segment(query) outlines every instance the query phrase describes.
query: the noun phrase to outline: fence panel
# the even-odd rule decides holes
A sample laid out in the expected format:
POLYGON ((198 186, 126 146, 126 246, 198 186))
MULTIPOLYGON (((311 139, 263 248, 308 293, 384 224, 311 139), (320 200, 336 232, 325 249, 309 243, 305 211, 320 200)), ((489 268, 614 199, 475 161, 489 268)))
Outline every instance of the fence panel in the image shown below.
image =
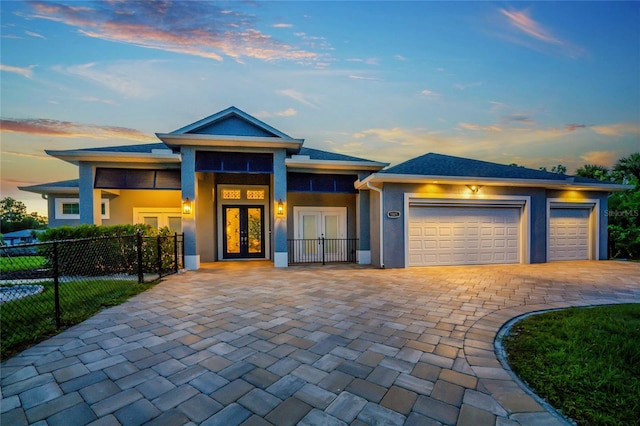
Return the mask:
POLYGON ((36 342, 57 329, 77 323, 89 317, 104 307, 115 305, 147 288, 144 284, 178 271, 183 265, 183 235, 148 237, 133 235, 49 242, 25 245, 0 247, 0 310, 2 359, 16 347, 22 347, 36 342))
POLYGON ((316 239, 288 239, 288 256, 290 264, 311 263, 320 263, 324 264, 328 263, 349 262, 353 263, 357 262, 358 239, 329 239, 323 237, 316 239))

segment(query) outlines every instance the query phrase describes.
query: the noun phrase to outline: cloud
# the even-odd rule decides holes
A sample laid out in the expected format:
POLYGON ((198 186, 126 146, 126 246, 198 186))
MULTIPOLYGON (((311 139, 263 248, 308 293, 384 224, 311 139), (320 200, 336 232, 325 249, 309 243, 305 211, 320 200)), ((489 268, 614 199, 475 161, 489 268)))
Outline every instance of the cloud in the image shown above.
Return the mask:
POLYGON ((288 108, 288 109, 278 112, 274 113, 278 116, 282 116, 285 117, 294 116, 298 113, 297 112, 294 108, 288 108))
POLYGON ((591 164, 608 166, 609 167, 615 164, 620 157, 620 153, 616 151, 589 151, 580 156, 581 159, 584 160, 585 164, 591 164))
POLYGON ((30 31, 25 31, 25 34, 29 35, 29 36, 43 39, 47 40, 45 39, 47 38, 42 35, 41 34, 30 31))
POLYGON ((174 2, 122 1, 94 1, 85 6, 68 5, 50 2, 36 2, 30 3, 34 11, 33 17, 62 23, 75 28, 83 35, 109 41, 130 44, 142 47, 219 60, 226 56, 242 63, 242 58, 252 58, 268 61, 284 60, 308 63, 318 60, 322 55, 315 52, 295 47, 278 40, 256 29, 256 16, 222 8, 219 4, 212 2, 179 1, 174 2))
POLYGON ((27 78, 31 78, 32 76, 34 66, 32 65, 31 65, 27 67, 18 67, 0 64, 0 71, 15 73, 23 76, 27 78))
POLYGON ((425 89, 421 91, 420 94, 426 97, 431 98, 439 97, 441 95, 439 94, 427 89, 425 89))
POLYGON ((372 58, 361 59, 363 58, 350 58, 345 60, 348 62, 354 62, 363 63, 369 65, 378 65, 379 63, 379 58, 375 57, 370 57, 372 58))
POLYGON ((541 51, 544 53, 555 52, 561 52, 574 58, 583 56, 587 53, 585 49, 565 40, 563 40, 554 35, 551 30, 547 29, 543 25, 532 18, 528 10, 507 10, 500 7, 499 11, 506 19, 509 28, 517 31, 509 33, 500 33, 501 37, 511 42, 522 45, 529 48, 541 51))
POLYGON ((347 77, 350 79, 359 80, 379 81, 381 80, 379 78, 362 76, 360 75, 351 74, 347 77))
POLYGON ((458 89, 459 90, 464 90, 468 88, 480 86, 484 83, 478 82, 473 82, 471 83, 460 83, 454 84, 454 88, 458 89))
POLYGON ((32 158, 44 160, 53 160, 54 158, 44 154, 33 154, 15 151, 11 151, 3 150, 2 153, 3 156, 7 155, 26 158, 32 158))
POLYGON ((150 98, 156 94, 154 90, 149 83, 150 79, 149 76, 153 74, 153 70, 149 69, 161 61, 155 61, 121 61, 108 64, 90 63, 74 65, 65 67, 59 66, 52 67, 55 71, 82 78, 105 87, 127 98, 150 98), (133 74, 134 69, 139 71, 133 74))
POLYGON ((508 18, 510 23, 530 36, 537 39, 550 43, 561 44, 562 42, 556 38, 546 29, 540 24, 534 21, 529 15, 529 11, 513 11, 511 12, 504 9, 500 9, 500 12, 508 18))
POLYGON ((583 129, 588 127, 590 127, 584 124, 580 124, 570 123, 572 124, 568 124, 565 126, 565 130, 570 132, 575 131, 579 129, 583 129))
POLYGON ((102 99, 97 97, 91 96, 87 96, 80 98, 81 101, 90 102, 101 103, 109 105, 117 105, 115 104, 117 103, 112 100, 108 99, 102 99))
POLYGON ((0 126, 1 132, 29 134, 29 135, 53 137, 70 138, 111 139, 121 139, 143 141, 154 141, 157 139, 152 135, 147 135, 137 130, 128 128, 111 126, 89 125, 78 123, 48 119, 0 119, 0 126))
POLYGON ((277 23, 271 26, 274 28, 292 28, 293 26, 292 24, 282 23, 277 23))
POLYGON ((393 56, 393 58, 399 61, 404 61, 408 60, 408 58, 402 55, 398 54, 397 54, 393 56))
POLYGON ((306 98, 308 97, 303 94, 293 89, 286 89, 282 90, 279 90, 277 93, 295 100, 305 105, 313 108, 318 109, 318 106, 306 98))
POLYGON ((502 132, 502 128, 498 126, 492 125, 488 126, 484 126, 468 123, 460 122, 459 126, 466 130, 479 131, 481 131, 502 132))
POLYGON ((503 123, 508 124, 515 122, 519 124, 525 124, 529 125, 534 124, 534 121, 529 114, 521 114, 516 113, 512 114, 508 114, 503 117, 502 120, 503 123))
POLYGON ((633 123, 616 123, 616 124, 596 126, 591 126, 591 129, 598 134, 602 135, 611 136, 639 135, 640 135, 640 125, 633 123))

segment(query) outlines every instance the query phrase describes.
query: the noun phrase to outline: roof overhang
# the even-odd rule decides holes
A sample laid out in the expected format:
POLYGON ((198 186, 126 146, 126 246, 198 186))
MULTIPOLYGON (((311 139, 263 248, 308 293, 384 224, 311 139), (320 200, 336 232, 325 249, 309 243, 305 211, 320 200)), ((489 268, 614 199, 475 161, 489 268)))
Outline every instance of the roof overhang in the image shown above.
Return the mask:
POLYGON ((367 183, 403 183, 426 184, 459 185, 472 185, 491 186, 514 187, 526 187, 545 188, 550 189, 613 192, 628 190, 635 186, 609 183, 585 183, 575 182, 572 176, 563 180, 529 179, 491 178, 484 177, 452 176, 419 175, 401 174, 375 173, 355 183, 356 189, 367 189, 367 183))
POLYGON ((168 146, 173 147, 191 146, 200 147, 208 147, 212 148, 219 147, 232 147, 236 148, 285 149, 292 152, 298 152, 304 141, 304 139, 270 137, 236 136, 227 136, 199 134, 156 133, 157 137, 168 146))
POLYGON ((370 161, 355 161, 333 160, 317 160, 309 159, 287 158, 284 163, 289 171, 314 171, 318 170, 341 171, 349 171, 353 172, 362 171, 378 171, 387 166, 389 163, 385 163, 370 161))
POLYGON ((108 163, 115 163, 119 164, 123 163, 164 164, 179 164, 181 161, 181 154, 167 153, 159 152, 145 153, 119 152, 80 150, 44 150, 47 154, 70 163, 77 165, 81 162, 108 163))
MULTIPOLYGON (((79 186, 62 186, 47 184, 40 184, 42 185, 22 186, 17 188, 23 191, 35 193, 43 195, 79 195, 79 186)), ((116 195, 120 195, 120 189, 101 189, 102 193, 116 195)))

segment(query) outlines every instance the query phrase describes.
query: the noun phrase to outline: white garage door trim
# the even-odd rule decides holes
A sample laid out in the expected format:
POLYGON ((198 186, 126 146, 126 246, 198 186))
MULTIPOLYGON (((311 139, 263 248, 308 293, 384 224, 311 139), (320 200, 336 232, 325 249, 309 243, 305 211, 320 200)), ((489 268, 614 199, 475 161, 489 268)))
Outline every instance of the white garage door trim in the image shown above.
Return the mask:
POLYGON ((554 209, 567 209, 588 210, 588 233, 587 237, 588 241, 588 248, 587 259, 592 260, 599 259, 599 253, 600 239, 599 226, 600 220, 599 216, 600 206, 600 200, 596 199, 586 199, 573 201, 569 201, 557 198, 547 199, 547 225, 546 258, 547 262, 563 259, 553 259, 551 251, 551 211, 554 209))
POLYGON ((404 238, 405 260, 405 267, 409 267, 409 232, 410 210, 411 206, 438 207, 474 207, 503 208, 518 208, 520 212, 520 219, 518 240, 519 242, 519 254, 518 252, 519 263, 530 263, 530 196, 491 196, 473 195, 472 197, 463 195, 454 195, 448 194, 444 197, 436 197, 425 194, 412 194, 406 193, 404 203, 404 238))

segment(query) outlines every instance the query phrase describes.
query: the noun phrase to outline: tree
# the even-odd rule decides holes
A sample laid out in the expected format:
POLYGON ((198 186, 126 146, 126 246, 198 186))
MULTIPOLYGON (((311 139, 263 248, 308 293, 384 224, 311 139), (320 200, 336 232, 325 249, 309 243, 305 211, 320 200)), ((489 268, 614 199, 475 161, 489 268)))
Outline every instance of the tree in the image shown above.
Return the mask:
POLYGON ((9 197, 5 197, 0 202, 0 218, 1 216, 0 231, 3 233, 17 231, 25 229, 39 229, 46 228, 48 218, 40 216, 35 212, 28 214, 26 205, 22 202, 9 197))
POLYGON ((608 181, 611 179, 609 170, 607 167, 598 165, 590 164, 585 164, 584 166, 577 169, 576 174, 577 176, 589 178, 596 179, 603 181, 608 181))
POLYGON ((640 180, 640 152, 634 153, 626 157, 620 158, 614 167, 614 171, 622 174, 623 183, 628 183, 633 184, 633 178, 635 178, 636 186, 640 180))
MULTIPOLYGON (((553 166, 551 170, 552 173, 565 174, 566 174, 567 170, 567 167, 561 164, 556 165, 558 166, 553 166)), ((547 169, 544 165, 543 167, 540 167, 539 170, 543 171, 547 171, 547 169)))

